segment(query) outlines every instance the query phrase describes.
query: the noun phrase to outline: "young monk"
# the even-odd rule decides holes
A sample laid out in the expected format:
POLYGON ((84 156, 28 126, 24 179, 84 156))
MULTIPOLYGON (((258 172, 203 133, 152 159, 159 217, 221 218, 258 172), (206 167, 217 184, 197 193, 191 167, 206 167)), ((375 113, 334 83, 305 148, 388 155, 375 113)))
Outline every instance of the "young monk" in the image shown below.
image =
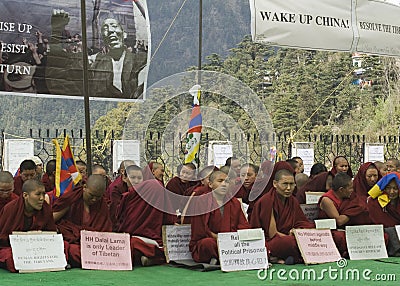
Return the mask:
POLYGON ((354 191, 361 200, 365 203, 366 203, 368 196, 368 192, 381 178, 381 176, 378 169, 373 162, 367 162, 363 164, 362 164, 359 169, 356 176, 354 178, 353 183, 353 187, 354 191))
POLYGON ((15 177, 14 178, 14 193, 18 195, 22 195, 22 188, 23 184, 26 180, 33 179, 36 177, 36 165, 34 161, 32 160, 25 160, 21 162, 19 169, 19 173, 20 174, 15 177))
POLYGON ((162 186, 164 186, 164 172, 165 174, 164 166, 161 164, 157 162, 150 162, 149 164, 142 169, 143 176, 143 180, 156 179, 159 181, 162 186))
POLYGON ((249 194, 252 188, 257 176, 259 169, 256 165, 248 163, 241 166, 240 171, 240 188, 235 195, 236 196, 234 197, 241 198, 244 203, 248 204, 249 202, 249 194))
POLYGON ((295 179, 292 171, 283 169, 276 172, 273 182, 273 188, 266 194, 257 201, 254 207, 251 218, 251 224, 252 228, 263 228, 265 237, 267 249, 270 251, 271 261, 275 261, 279 263, 291 264, 303 262, 296 240, 293 234, 293 228, 314 228, 315 224, 307 220, 296 198, 292 195, 295 187, 295 179))
POLYGON ((18 199, 18 195, 17 195, 13 192, 14 188, 14 181, 13 177, 11 173, 7 171, 0 171, 0 212, 6 204, 13 200, 18 199))
POLYGON ((14 231, 32 231, 36 230, 49 231, 56 231, 57 229, 52 215, 51 208, 45 201, 45 187, 42 183, 34 179, 30 179, 25 181, 22 188, 22 195, 9 203, 4 207, 0 214, 0 266, 7 269, 12 272, 17 272, 14 266, 14 262, 12 257, 12 253, 9 240, 9 236, 14 231))
POLYGON ((124 193, 128 192, 131 187, 140 183, 143 181, 143 177, 142 170, 139 166, 135 165, 130 165, 125 167, 123 177, 122 175, 122 180, 124 183, 121 187, 117 187, 112 188, 110 195, 109 207, 110 217, 112 221, 113 225, 113 230, 116 231, 118 227, 116 216, 117 209, 124 193))
POLYGON ((389 256, 400 256, 400 243, 396 231, 395 226, 400 224, 400 207, 399 200, 400 178, 400 174, 396 172, 393 172, 386 175, 380 180, 377 183, 369 192, 370 196, 367 201, 367 205, 370 217, 370 218, 374 224, 383 224, 385 233, 389 239, 387 247, 389 256))
POLYGON ((191 218, 191 240, 189 246, 194 261, 204 263, 216 264, 219 260, 217 245, 217 235, 221 232, 233 232, 239 229, 248 229, 250 226, 243 213, 240 202, 235 198, 227 198, 229 186, 229 178, 223 171, 214 171, 209 178, 209 185, 212 190, 211 195, 209 194, 197 202, 195 209, 200 214, 191 218))
POLYGON ((176 221, 176 215, 171 215, 174 211, 167 198, 167 192, 163 186, 156 179, 144 181, 140 184, 129 187, 129 191, 123 195, 117 211, 118 231, 131 234, 131 249, 133 265, 139 265, 148 266, 157 264, 161 264, 165 262, 165 258, 162 245, 162 226, 168 224, 174 224, 176 221))
POLYGON ((345 156, 338 156, 334 158, 333 162, 333 166, 331 170, 331 172, 334 176, 338 173, 342 172, 346 173, 351 177, 353 177, 353 174, 349 163, 345 156))
POLYGON ((70 243, 69 262, 72 267, 81 267, 80 242, 80 231, 84 230, 104 232, 108 232, 112 231, 112 224, 110 219, 107 205, 103 196, 106 188, 106 179, 101 175, 96 174, 89 176, 84 185, 76 187, 71 191, 62 195, 53 205, 53 216, 58 228, 63 235, 64 240, 70 243))

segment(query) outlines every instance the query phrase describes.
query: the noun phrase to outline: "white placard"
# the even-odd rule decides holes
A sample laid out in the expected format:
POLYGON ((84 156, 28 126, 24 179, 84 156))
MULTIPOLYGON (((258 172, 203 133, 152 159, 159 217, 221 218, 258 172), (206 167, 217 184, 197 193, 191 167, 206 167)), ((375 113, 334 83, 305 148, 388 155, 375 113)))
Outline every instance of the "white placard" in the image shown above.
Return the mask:
POLYGON ((325 194, 325 192, 305 192, 306 198, 306 204, 314 204, 318 203, 321 196, 325 194))
POLYGON ((313 221, 317 218, 318 218, 319 213, 319 209, 318 204, 300 204, 300 206, 304 214, 308 220, 313 221))
POLYGON ((384 162, 384 144, 375 143, 377 144, 371 143, 365 143, 364 154, 364 162, 374 162, 379 161, 384 162))
POLYGON ((4 139, 4 154, 3 169, 10 171, 14 175, 17 171, 22 161, 30 158, 34 156, 34 139, 4 139))
POLYGON ((64 244, 62 234, 38 233, 30 233, 28 232, 23 234, 15 234, 9 235, 12 252, 15 268, 21 272, 31 272, 54 271, 64 270, 67 264, 64 252, 64 244))
POLYGON ((219 167, 224 166, 228 158, 233 156, 232 146, 231 142, 227 141, 212 141, 209 143, 208 156, 208 165, 213 165, 219 167))
POLYGON ((383 225, 360 225, 358 226, 346 226, 346 241, 349 254, 351 260, 375 259, 384 258, 388 257, 384 240, 384 234, 383 225))
POLYGON ((267 251, 265 245, 265 238, 263 234, 262 239, 254 240, 239 240, 239 236, 237 232, 218 233, 218 248, 221 270, 226 272, 256 269, 264 269, 268 268, 268 264, 267 251))
POLYGON ((185 260, 192 259, 191 253, 189 249, 189 245, 191 237, 191 225, 163 225, 162 231, 164 250, 167 262, 172 261, 185 260))
POLYGON ((120 165, 122 161, 127 160, 132 160, 134 161, 136 165, 140 166, 140 141, 138 140, 116 140, 114 141, 113 142, 113 172, 117 172, 120 165))
POLYGON ((335 229, 337 228, 336 224, 336 220, 334 219, 317 219, 314 221, 317 229, 335 229))
POLYGON ((311 169, 314 163, 314 143, 312 142, 295 142, 293 143, 292 152, 292 157, 299 157, 303 160, 304 168, 304 173, 308 175, 309 177, 311 169))
POLYGON ((395 225, 395 228, 398 238, 400 238, 400 225, 395 225))
POLYGON ((284 1, 276 0, 267 1, 261 0, 250 0, 251 20, 251 29, 253 40, 257 42, 286 47, 305 49, 351 52, 360 52, 374 54, 396 56, 400 55, 400 43, 398 39, 400 32, 398 17, 400 13, 400 6, 381 1, 359 0, 355 1, 351 0, 334 1, 330 0, 288 0, 284 1))

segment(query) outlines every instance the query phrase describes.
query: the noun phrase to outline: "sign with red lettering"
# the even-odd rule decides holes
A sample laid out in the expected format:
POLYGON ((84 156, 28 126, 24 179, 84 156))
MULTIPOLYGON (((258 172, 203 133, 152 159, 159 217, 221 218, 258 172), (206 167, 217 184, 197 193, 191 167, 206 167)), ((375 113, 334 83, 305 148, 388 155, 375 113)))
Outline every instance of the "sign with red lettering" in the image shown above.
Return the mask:
POLYGON ((82 230, 81 233, 81 252, 82 268, 85 269, 110 270, 132 270, 132 265, 130 243, 130 235, 125 233, 120 233, 98 232, 82 230))

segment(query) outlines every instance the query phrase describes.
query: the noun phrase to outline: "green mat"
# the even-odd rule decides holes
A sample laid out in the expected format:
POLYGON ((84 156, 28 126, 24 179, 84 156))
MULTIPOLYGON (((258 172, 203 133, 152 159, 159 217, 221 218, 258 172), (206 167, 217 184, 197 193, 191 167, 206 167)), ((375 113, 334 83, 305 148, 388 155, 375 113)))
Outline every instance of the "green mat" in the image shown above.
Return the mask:
POLYGON ((288 266, 284 265, 273 265, 266 273, 262 270, 261 274, 266 276, 264 281, 258 278, 258 270, 225 273, 220 271, 202 272, 168 266, 137 267, 132 271, 104 271, 73 269, 65 271, 55 272, 20 274, 10 273, 4 270, 0 269, 0 285, 34 286, 39 285, 89 285, 143 285, 147 286, 180 285, 188 285, 192 286, 203 285, 239 285, 243 286, 254 285, 351 285, 364 285, 376 283, 383 285, 399 285, 400 275, 399 271, 400 267, 400 258, 387 258, 389 259, 354 261, 347 261, 347 265, 340 267, 335 263, 331 263, 307 266, 303 265, 288 266))

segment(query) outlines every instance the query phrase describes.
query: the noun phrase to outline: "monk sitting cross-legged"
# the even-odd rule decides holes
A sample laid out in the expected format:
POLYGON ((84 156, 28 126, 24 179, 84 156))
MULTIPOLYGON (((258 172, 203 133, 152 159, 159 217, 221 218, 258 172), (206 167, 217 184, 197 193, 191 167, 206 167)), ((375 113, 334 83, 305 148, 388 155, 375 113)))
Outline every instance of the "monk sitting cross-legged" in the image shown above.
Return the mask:
POLYGON ((86 182, 83 186, 78 186, 71 191, 64 194, 53 204, 53 216, 59 229, 63 235, 64 240, 70 243, 69 261, 72 267, 81 267, 80 238, 80 231, 84 230, 104 232, 112 232, 112 224, 109 215, 108 208, 103 196, 106 188, 106 181, 103 176, 98 174, 89 176, 86 182))

